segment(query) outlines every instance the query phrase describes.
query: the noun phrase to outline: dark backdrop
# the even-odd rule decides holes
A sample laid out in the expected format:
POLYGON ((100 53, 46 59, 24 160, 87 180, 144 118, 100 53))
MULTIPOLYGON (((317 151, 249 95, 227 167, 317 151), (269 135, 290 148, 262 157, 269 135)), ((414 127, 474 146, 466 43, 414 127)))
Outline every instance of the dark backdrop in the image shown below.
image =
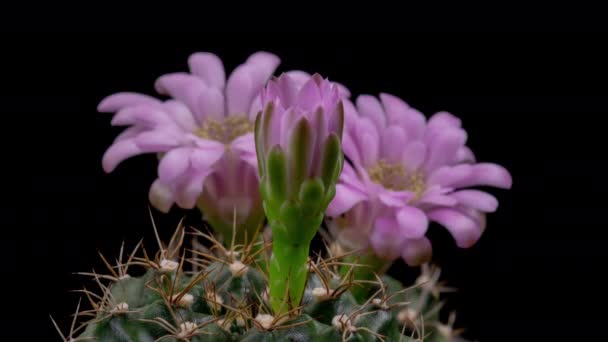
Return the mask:
MULTIPOLYGON (((3 83, 2 104, 4 212, 2 224, 3 280, 4 323, 9 324, 2 336, 38 336, 57 341, 49 313, 65 328, 79 296, 68 291, 82 286, 84 279, 71 273, 102 268, 96 250, 115 257, 123 239, 131 247, 142 237, 151 249, 154 243, 146 195, 156 171, 153 155, 130 158, 109 175, 101 170, 101 156, 119 130, 109 126, 110 115, 97 113, 96 106, 104 96, 117 91, 135 91, 153 94, 153 81, 162 73, 185 70, 188 54, 198 51, 216 52, 230 70, 257 49, 274 52, 283 59, 279 72, 296 68, 319 73, 348 85, 354 94, 388 92, 399 96, 428 115, 445 109, 461 117, 470 136, 469 143, 479 159, 505 165, 514 175, 514 189, 492 191, 501 200, 498 212, 489 216, 487 232, 473 249, 457 250, 446 231, 433 226, 430 233, 435 245, 435 260, 443 267, 446 280, 461 291, 448 297, 448 309, 458 309, 458 325, 467 327, 467 336, 485 341, 518 341, 550 336, 576 339, 605 333, 601 313, 605 311, 601 263, 608 255, 603 230, 605 152, 602 147, 606 132, 602 117, 606 112, 606 36, 583 34, 470 34, 430 35, 421 33, 292 35, 286 39, 267 40, 265 34, 225 36, 207 32, 199 34, 85 34, 85 38, 63 34, 31 34, 4 40, 1 66, 3 83)), ((184 214, 196 221, 195 214, 175 209, 168 216, 153 212, 162 235, 166 236, 184 214)), ((390 271, 398 277, 407 278, 408 269, 399 263, 390 271)))

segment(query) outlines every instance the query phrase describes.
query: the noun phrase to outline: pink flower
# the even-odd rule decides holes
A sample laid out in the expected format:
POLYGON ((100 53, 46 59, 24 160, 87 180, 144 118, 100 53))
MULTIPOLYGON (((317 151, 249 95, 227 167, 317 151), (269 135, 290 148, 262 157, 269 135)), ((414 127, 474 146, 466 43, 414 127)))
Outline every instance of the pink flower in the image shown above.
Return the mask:
POLYGON ((391 260, 401 256, 408 264, 415 265, 427 261, 432 253, 430 241, 425 237, 429 221, 434 221, 444 226, 451 234, 460 248, 468 248, 477 242, 485 228, 485 214, 497 210, 498 200, 486 192, 468 188, 476 186, 490 186, 508 189, 512 184, 511 175, 504 167, 490 163, 476 163, 472 151, 466 146, 467 134, 458 118, 446 112, 436 113, 427 121, 424 115, 409 106, 399 98, 388 94, 381 94, 379 99, 368 95, 358 96, 355 107, 352 103, 345 101, 345 125, 342 148, 351 164, 345 163, 336 191, 336 195, 328 208, 327 215, 335 218, 330 224, 331 230, 343 244, 354 248, 371 247, 377 256, 391 260))
POLYGON ((125 159, 144 153, 157 153, 161 155, 158 167, 158 177, 151 186, 149 196, 151 203, 161 211, 168 212, 174 203, 183 208, 193 208, 197 203, 205 208, 204 213, 207 217, 223 218, 232 224, 235 210, 239 221, 243 221, 254 208, 259 208, 258 212, 262 213, 257 170, 257 161, 253 133, 255 116, 261 108, 259 93, 280 62, 278 56, 265 52, 256 52, 235 69, 226 80, 225 71, 221 60, 214 54, 203 52, 192 54, 188 60, 190 73, 179 72, 163 75, 156 80, 155 87, 158 93, 170 96, 168 100, 163 101, 147 95, 126 92, 114 94, 102 100, 98 107, 100 112, 115 112, 111 125, 130 126, 119 135, 103 156, 103 167, 106 172, 111 172, 125 159))

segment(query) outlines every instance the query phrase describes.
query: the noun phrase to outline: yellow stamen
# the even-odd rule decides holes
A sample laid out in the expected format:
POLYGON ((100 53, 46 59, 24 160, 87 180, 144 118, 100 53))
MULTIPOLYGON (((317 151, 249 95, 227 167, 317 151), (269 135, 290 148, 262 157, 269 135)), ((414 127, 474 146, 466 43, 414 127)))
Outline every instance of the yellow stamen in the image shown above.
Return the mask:
POLYGON ((254 126, 245 115, 232 115, 222 121, 211 118, 207 118, 203 126, 194 132, 198 136, 202 138, 215 140, 227 144, 231 142, 238 137, 253 131, 254 126))
POLYGON ((367 170, 369 176, 372 181, 383 186, 388 189, 398 191, 410 191, 415 193, 415 197, 414 200, 419 199, 425 189, 425 183, 423 171, 417 170, 409 173, 400 163, 393 164, 381 159, 376 164, 367 170))

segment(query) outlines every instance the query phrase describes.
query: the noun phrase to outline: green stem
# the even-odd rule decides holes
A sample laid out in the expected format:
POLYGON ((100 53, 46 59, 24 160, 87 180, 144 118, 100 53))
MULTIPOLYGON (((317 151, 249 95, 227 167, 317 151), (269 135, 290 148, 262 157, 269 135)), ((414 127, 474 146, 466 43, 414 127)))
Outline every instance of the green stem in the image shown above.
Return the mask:
POLYGON ((284 314, 293 308, 299 306, 303 294, 307 279, 307 264, 309 253, 310 241, 301 243, 295 243, 288 241, 279 241, 273 240, 273 252, 270 261, 270 299, 271 305, 276 315, 280 315, 284 314))
POLYGON ((341 267, 340 271, 343 276, 352 270, 354 281, 364 281, 364 283, 358 283, 352 286, 350 290, 353 295, 358 302, 362 303, 369 299, 370 293, 374 287, 371 282, 377 280, 375 274, 380 276, 385 273, 390 265, 390 263, 383 259, 377 257, 371 253, 366 253, 361 255, 351 255, 345 258, 345 262, 348 263, 357 264, 358 265, 353 267, 345 265, 341 267))

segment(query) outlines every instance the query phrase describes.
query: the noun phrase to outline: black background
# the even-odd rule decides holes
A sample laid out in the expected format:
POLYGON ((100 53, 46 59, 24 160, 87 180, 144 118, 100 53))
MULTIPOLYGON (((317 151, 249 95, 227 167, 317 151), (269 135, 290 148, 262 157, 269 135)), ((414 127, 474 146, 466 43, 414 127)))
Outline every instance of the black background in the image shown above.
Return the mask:
MULTIPOLYGON (((96 250, 115 257, 123 239, 131 247, 143 236, 148 247, 155 248, 148 211, 147 190, 155 176, 156 159, 151 154, 127 160, 110 175, 101 170, 101 156, 119 130, 110 126, 110 115, 96 112, 96 105, 104 96, 121 90, 154 94, 153 81, 163 73, 186 70, 187 55, 197 51, 217 52, 229 70, 260 49, 278 54, 283 61, 278 72, 295 69, 319 73, 347 85, 354 94, 387 92, 399 96, 428 115, 443 109, 461 117, 469 134, 469 143, 479 160, 502 164, 512 172, 515 184, 511 190, 491 190, 501 200, 498 212, 489 216, 487 229, 479 243, 469 250, 456 249, 446 231, 434 226, 430 233, 435 245, 435 260, 443 267, 445 280, 461 291, 448 297, 448 309, 458 309, 458 325, 467 328, 466 336, 483 341, 514 341, 552 337, 577 340, 605 334, 603 314, 606 302, 602 277, 608 254, 603 229, 605 154, 606 77, 605 35, 557 33, 429 34, 414 33, 294 35, 269 41, 264 34, 226 36, 207 32, 198 34, 142 33, 120 34, 29 34, 4 40, 2 111, 4 190, 1 240, 3 273, 4 324, 3 336, 40 336, 47 340, 58 340, 48 315, 52 315, 65 329, 79 296, 68 291, 82 286, 84 279, 71 273, 102 268, 96 250)), ((167 236, 184 214, 196 221, 196 214, 175 209, 168 215, 152 212, 163 236, 167 236)), ((398 262, 390 272, 403 279, 411 277, 411 271, 398 262)))

